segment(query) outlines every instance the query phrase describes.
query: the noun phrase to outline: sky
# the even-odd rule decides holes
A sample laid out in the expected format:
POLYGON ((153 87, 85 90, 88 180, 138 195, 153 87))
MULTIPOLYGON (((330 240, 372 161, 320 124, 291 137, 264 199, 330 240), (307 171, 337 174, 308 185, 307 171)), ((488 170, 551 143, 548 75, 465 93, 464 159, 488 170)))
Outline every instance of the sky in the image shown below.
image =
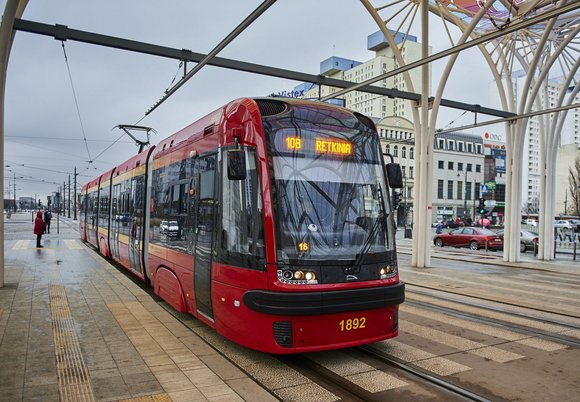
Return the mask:
MULTIPOLYGON (((46 198, 71 180, 76 166, 78 187, 137 153, 139 148, 115 126, 122 124, 138 124, 156 129, 150 140, 154 144, 226 103, 240 97, 264 96, 293 88, 298 82, 206 66, 152 113, 143 119, 146 111, 161 97, 176 75, 180 78, 179 61, 69 41, 63 43, 52 38, 17 31, 9 60, 5 104, 5 145, 4 198, 14 198, 14 184, 17 197, 36 197, 46 204, 46 198)), ((170 0, 163 2, 151 0, 102 0, 98 1, 30 0, 22 18, 51 25, 60 24, 77 29, 207 54, 259 5, 262 1, 217 0, 213 1, 170 0)), ((371 59, 375 53, 366 49, 367 36, 379 29, 358 0, 279 0, 221 52, 217 56, 318 75, 320 62, 333 55, 363 61, 371 59)), ((497 108, 488 102, 491 75, 477 49, 461 53, 443 98, 497 108)), ((473 123, 473 115, 457 110, 441 109, 437 127, 458 126, 473 123)), ((430 33, 433 53, 446 49, 450 45, 438 19, 433 17, 430 33)), ((437 83, 446 59, 432 65, 432 81, 437 83)), ((410 33, 420 38, 419 16, 410 33)), ((0 0, 2 13, 6 0, 0 0)))

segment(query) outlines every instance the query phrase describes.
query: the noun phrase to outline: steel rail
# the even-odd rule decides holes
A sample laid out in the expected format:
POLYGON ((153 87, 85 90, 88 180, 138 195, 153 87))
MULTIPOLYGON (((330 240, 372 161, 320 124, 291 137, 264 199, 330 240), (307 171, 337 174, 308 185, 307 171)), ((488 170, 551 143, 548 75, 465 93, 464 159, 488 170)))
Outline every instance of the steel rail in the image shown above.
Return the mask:
MULTIPOLYGON (((455 310, 451 308, 432 305, 426 302, 407 300, 404 303, 414 306, 422 307, 427 310, 443 313, 454 317, 463 319, 474 322, 480 322, 498 328, 510 330, 525 335, 531 335, 554 341, 578 348, 580 348, 580 341, 570 337, 521 325, 513 324, 505 321, 501 321, 455 310)), ((516 313, 504 313, 506 314, 528 319, 552 325, 557 325, 550 321, 527 316, 516 313)), ((556 324, 571 329, 580 329, 580 327, 561 324, 556 324)), ((494 308, 479 307, 493 312, 497 312, 494 308)), ((474 306, 473 304, 457 302, 469 306, 474 306)), ((513 342, 508 340, 506 342, 513 342)))
POLYGON ((371 345, 357 347, 358 349, 375 359, 378 360, 412 375, 427 383, 431 384, 448 392, 467 400, 482 402, 490 402, 491 400, 483 396, 477 394, 467 389, 433 375, 427 373, 422 370, 405 363, 383 352, 374 349, 371 345))

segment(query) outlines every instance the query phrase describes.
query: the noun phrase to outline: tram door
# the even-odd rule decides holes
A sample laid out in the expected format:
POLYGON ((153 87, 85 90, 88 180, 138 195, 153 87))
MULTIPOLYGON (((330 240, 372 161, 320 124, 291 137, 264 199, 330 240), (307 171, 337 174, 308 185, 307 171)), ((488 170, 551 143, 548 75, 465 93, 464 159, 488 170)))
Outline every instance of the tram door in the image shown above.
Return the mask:
POLYGON ((131 269, 142 273, 141 264, 142 223, 142 203, 141 198, 142 196, 143 178, 140 176, 132 179, 131 187, 130 204, 130 218, 129 225, 130 229, 129 234, 129 257, 131 269))
POLYGON ((211 270, 216 228, 218 204, 216 192, 216 171, 217 155, 212 155, 195 160, 194 177, 196 177, 196 190, 194 240, 194 283, 197 311, 213 320, 213 314, 211 298, 211 270))

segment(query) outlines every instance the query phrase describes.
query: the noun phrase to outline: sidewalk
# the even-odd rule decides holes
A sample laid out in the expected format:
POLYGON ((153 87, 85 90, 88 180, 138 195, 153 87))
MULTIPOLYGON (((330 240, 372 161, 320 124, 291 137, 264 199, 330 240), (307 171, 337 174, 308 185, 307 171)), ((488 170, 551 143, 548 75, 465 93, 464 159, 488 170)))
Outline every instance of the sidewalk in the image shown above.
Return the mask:
POLYGON ((257 401, 277 400, 273 396, 177 320, 129 278, 97 255, 80 241, 76 229, 77 222, 70 219, 60 220, 57 235, 57 222, 54 216, 50 234, 43 236, 44 249, 36 249, 30 214, 21 213, 5 221, 5 287, 0 289, 0 400, 6 401, 257 401))

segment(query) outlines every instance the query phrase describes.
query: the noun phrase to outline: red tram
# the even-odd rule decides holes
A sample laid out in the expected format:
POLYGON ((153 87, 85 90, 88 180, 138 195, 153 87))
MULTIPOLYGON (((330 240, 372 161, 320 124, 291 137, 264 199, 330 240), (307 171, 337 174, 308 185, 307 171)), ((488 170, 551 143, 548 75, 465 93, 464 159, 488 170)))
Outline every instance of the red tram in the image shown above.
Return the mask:
POLYGON ((152 286, 155 293, 181 312, 190 313, 232 341, 253 349, 278 354, 315 351, 355 346, 395 337, 398 333, 398 305, 404 301, 404 283, 399 281, 395 240, 395 228, 389 188, 401 187, 400 168, 392 163, 385 167, 375 126, 368 117, 329 104, 299 100, 269 98, 253 99, 243 98, 231 102, 83 186, 80 219, 81 238, 152 286))

